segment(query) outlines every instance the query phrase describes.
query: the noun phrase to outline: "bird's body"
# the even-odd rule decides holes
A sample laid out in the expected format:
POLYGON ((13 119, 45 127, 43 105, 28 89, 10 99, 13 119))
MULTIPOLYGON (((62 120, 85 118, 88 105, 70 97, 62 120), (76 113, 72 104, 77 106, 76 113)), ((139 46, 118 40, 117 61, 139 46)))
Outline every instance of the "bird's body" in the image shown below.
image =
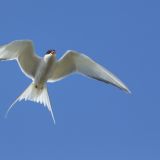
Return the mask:
POLYGON ((38 67, 36 72, 34 81, 33 81, 36 87, 39 88, 43 88, 43 87, 48 80, 48 79, 50 76, 51 70, 54 65, 56 62, 56 61, 55 57, 50 55, 46 55, 43 59, 41 59, 40 65, 38 67))
POLYGON ((18 63, 23 73, 33 81, 29 86, 16 100, 10 107, 8 111, 12 108, 17 101, 26 100, 30 100, 39 103, 43 104, 48 108, 51 114, 54 121, 54 118, 49 98, 47 88, 47 82, 53 82, 58 81, 64 78, 72 73, 76 72, 89 77, 99 80, 108 84, 109 83, 127 92, 130 92, 126 85, 121 81, 114 75, 109 71, 85 55, 73 50, 68 50, 58 61, 56 58, 56 50, 50 50, 46 53, 44 57, 42 58, 36 55, 35 52, 32 41, 28 40, 17 40, 5 45, 0 46, 0 60, 4 61, 7 60, 17 60, 18 63))

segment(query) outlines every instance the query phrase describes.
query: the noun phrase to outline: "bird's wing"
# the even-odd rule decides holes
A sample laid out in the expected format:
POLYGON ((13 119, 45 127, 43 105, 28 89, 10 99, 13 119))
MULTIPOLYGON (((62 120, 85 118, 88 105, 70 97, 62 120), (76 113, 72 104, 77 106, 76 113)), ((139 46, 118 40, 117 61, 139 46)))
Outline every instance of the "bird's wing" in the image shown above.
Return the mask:
POLYGON ((106 83, 109 83, 125 91, 130 92, 126 85, 121 81, 114 75, 109 71, 100 65, 95 62, 87 56, 83 54, 73 51, 69 50, 71 51, 67 51, 61 59, 53 66, 52 71, 51 77, 49 78, 49 82, 53 82, 64 78, 66 76, 74 72, 78 72, 89 77, 102 81, 106 83))
POLYGON ((18 63, 23 73, 30 78, 33 79, 35 76, 36 71, 39 64, 41 60, 35 53, 32 41, 28 40, 17 40, 2 46, 0 46, 0 61, 3 60, 17 60, 18 63))

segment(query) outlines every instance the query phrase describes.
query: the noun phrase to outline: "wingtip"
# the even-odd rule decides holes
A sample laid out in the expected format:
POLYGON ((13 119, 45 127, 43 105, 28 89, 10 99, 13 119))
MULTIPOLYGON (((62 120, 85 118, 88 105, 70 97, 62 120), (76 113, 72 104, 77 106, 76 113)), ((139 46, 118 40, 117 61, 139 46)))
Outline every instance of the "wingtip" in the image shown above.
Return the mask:
POLYGON ((129 89, 127 92, 128 94, 132 94, 132 93, 129 89))
POLYGON ((129 94, 133 94, 132 93, 128 88, 124 88, 124 91, 129 94))

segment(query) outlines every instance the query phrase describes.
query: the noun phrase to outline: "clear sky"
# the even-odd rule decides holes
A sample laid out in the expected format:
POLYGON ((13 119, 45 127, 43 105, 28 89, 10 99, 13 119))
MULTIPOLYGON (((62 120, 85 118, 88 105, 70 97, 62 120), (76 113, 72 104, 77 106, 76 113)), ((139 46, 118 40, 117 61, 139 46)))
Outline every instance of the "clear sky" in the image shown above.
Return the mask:
POLYGON ((22 74, 16 62, 6 62, 0 63, 0 159, 7 160, 54 160, 99 160, 160 160, 160 100, 159 96, 160 84, 159 62, 160 56, 160 2, 157 0, 80 0, 38 0, 16 0, 12 1, 6 0, 2 0, 0 12, 0 44, 4 44, 17 39, 30 39, 34 41, 37 53, 42 56, 49 49, 57 49, 57 58, 61 57, 66 50, 71 49, 83 52, 116 74, 120 79, 126 83, 132 92, 131 95, 125 93, 112 86, 76 75, 69 77, 62 81, 53 84, 49 84, 49 91, 57 124, 54 127, 50 114, 47 109, 40 105, 30 102, 23 102, 17 103, 15 108, 11 110, 7 119, 4 119, 5 112, 18 95, 32 82, 22 74))

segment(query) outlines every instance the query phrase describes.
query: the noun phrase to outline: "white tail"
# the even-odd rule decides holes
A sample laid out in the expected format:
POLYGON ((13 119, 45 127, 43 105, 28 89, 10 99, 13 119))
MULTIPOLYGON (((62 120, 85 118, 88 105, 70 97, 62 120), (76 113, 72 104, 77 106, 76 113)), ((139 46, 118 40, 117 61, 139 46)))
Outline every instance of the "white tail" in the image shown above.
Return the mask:
POLYGON ((7 116, 11 108, 14 106, 16 102, 23 100, 26 100, 24 101, 28 100, 42 104, 45 106, 47 106, 48 109, 51 113, 52 118, 55 124, 55 120, 51 106, 51 105, 47 89, 47 88, 46 84, 42 89, 36 88, 34 83, 31 83, 23 93, 15 100, 9 108, 6 113, 6 117, 7 116))

